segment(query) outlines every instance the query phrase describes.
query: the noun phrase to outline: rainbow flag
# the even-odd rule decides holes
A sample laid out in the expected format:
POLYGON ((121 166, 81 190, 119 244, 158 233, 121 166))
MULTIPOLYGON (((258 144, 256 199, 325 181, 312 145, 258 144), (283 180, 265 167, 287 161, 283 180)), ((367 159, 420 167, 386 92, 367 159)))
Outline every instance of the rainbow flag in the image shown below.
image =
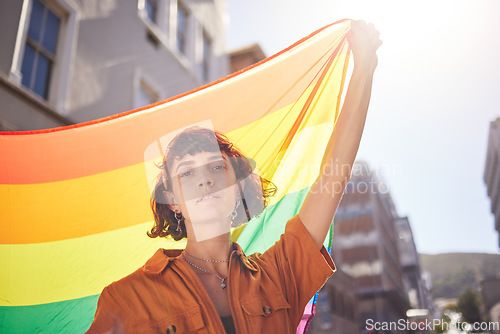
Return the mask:
MULTIPOLYGON (((350 53, 346 38, 351 21, 343 20, 322 28, 275 55, 239 72, 195 90, 142 108, 90 122, 46 130, 0 133, 0 333, 82 333, 89 327, 93 319, 99 294, 105 286, 139 268, 159 248, 182 248, 186 244, 163 238, 151 239, 145 234, 152 226, 153 217, 149 204, 149 190, 145 170, 144 149, 166 133, 206 120, 211 121, 215 129, 224 133, 250 158, 256 161, 258 170, 278 187, 278 192, 261 215, 232 234, 247 253, 263 252, 275 242, 284 231, 286 221, 297 213, 310 186, 317 177, 321 160, 340 108, 350 53)), ((313 299, 307 309, 298 332, 304 333, 314 309, 313 299)))

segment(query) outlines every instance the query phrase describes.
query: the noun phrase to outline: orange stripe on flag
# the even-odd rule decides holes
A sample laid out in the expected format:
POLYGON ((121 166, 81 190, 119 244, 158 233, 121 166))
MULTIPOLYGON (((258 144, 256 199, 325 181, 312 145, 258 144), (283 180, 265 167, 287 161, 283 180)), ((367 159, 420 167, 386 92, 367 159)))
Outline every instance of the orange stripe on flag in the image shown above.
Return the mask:
MULTIPOLYGON (((217 130, 225 133, 242 127, 291 104, 303 94, 304 90, 322 68, 332 52, 332 47, 344 37, 346 29, 338 29, 326 37, 320 38, 312 44, 305 47, 307 39, 260 63, 260 65, 223 79, 200 90, 185 94, 148 107, 140 112, 131 112, 110 118, 105 122, 99 120, 82 125, 65 127, 61 129, 14 133, 0 133, 0 166, 8 166, 0 170, 0 184, 27 184, 52 182, 82 177, 137 164, 143 161, 143 150, 158 138, 173 130, 185 127, 203 120, 210 119, 217 130)), ((341 51, 347 53, 347 49, 341 51)))

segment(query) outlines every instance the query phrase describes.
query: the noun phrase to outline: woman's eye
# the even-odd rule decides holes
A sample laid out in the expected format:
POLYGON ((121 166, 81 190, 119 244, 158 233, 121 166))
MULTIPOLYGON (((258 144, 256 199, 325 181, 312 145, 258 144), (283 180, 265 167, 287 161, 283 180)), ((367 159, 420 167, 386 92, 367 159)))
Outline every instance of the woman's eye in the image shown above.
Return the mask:
POLYGON ((217 165, 213 167, 214 169, 219 170, 225 170, 226 168, 227 167, 223 164, 219 165, 217 165))
POLYGON ((186 177, 192 175, 192 171, 190 170, 187 171, 180 174, 181 179, 182 177, 186 177))

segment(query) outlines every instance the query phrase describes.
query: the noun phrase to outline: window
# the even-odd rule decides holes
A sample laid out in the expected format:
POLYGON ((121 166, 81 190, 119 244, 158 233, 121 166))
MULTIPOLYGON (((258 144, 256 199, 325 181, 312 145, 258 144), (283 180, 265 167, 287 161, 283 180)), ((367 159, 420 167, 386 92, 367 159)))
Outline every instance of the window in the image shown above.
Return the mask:
POLYGON ((17 127, 10 123, 2 119, 0 119, 0 131, 14 131, 18 130, 17 127))
POLYGON ((186 8, 178 1, 177 12, 177 48, 182 54, 186 54, 187 35, 188 23, 188 12, 186 8))
POLYGON ((211 47, 211 41, 207 34, 204 31, 203 36, 203 42, 202 44, 203 48, 202 57, 203 55, 202 64, 202 77, 204 81, 209 81, 210 67, 210 63, 211 47))
POLYGON ((157 18, 158 4, 157 0, 146 0, 145 3, 145 7, 147 15, 151 22, 157 23, 157 18))
POLYGON ((136 106, 137 108, 140 107, 148 105, 153 103, 159 101, 159 94, 149 85, 143 80, 141 80, 137 97, 136 106))
POLYGON ((56 51, 61 19, 51 10, 39 0, 34 0, 32 4, 32 9, 29 23, 29 27, 25 46, 21 70, 22 76, 22 84, 26 87, 45 99, 48 99, 50 81, 55 59, 56 51))

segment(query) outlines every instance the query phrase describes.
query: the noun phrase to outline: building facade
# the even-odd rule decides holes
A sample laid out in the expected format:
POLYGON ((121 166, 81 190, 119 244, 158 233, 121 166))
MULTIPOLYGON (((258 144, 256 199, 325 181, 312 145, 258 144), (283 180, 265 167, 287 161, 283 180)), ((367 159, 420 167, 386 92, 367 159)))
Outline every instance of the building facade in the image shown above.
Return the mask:
POLYGON ((334 219, 335 231, 332 244, 333 248, 332 253, 338 267, 349 275, 353 277, 357 298, 357 307, 361 329, 369 329, 374 322, 396 322, 400 319, 406 319, 406 312, 410 307, 400 262, 400 253, 398 248, 399 236, 395 221, 399 218, 389 193, 385 185, 377 179, 366 163, 358 162, 354 167, 343 197, 334 219))
POLYGON ((425 282, 422 278, 420 263, 408 217, 400 217, 395 219, 395 225, 398 236, 398 245, 400 264, 403 276, 403 282, 408 295, 411 308, 416 309, 430 309, 430 305, 428 303, 427 288, 425 282))
POLYGON ((227 12, 225 0, 142 0, 128 1, 106 0, 7 0, 0 2, 0 42, 4 51, 0 54, 0 129, 5 130, 29 130, 55 127, 92 120, 137 108, 190 90, 229 74, 229 59, 225 50, 227 12))
POLYGON ((361 331, 359 323, 359 318, 356 293, 353 278, 342 271, 338 269, 333 276, 329 278, 327 282, 319 292, 316 307, 316 311, 309 328, 308 333, 315 334, 359 334, 361 331))
POLYGON ((490 277, 486 278, 480 282, 480 289, 482 300, 483 311, 488 321, 496 323, 497 326, 496 330, 500 331, 500 327, 499 329, 498 326, 500 326, 500 277, 490 277))
POLYGON ((491 201, 491 211, 494 216, 494 225, 498 235, 498 245, 500 248, 500 167, 499 163, 500 159, 500 118, 498 118, 491 122, 490 125, 487 153, 484 175, 484 181, 487 187, 487 193, 491 201))

